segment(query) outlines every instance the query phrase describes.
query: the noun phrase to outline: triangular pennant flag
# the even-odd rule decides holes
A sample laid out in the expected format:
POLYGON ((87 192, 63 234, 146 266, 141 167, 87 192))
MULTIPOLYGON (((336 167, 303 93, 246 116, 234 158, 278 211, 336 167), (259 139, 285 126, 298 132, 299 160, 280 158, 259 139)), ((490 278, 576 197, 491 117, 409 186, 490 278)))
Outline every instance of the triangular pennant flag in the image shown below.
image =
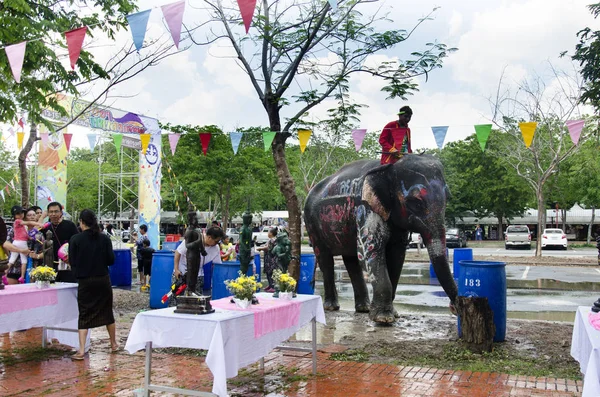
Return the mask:
POLYGON ((185 7, 185 0, 165 5, 161 7, 164 17, 172 37, 175 45, 178 50, 180 40, 181 30, 183 15, 185 7))
POLYGON ((42 143, 42 147, 44 147, 48 146, 49 138, 49 134, 44 132, 45 133, 40 133, 41 143, 42 143))
POLYGON ((63 136, 66 148, 68 154, 70 151, 70 147, 72 136, 72 134, 70 133, 63 133, 63 136))
POLYGON ((18 122, 18 125, 22 128, 20 129, 24 129, 24 121, 22 117, 21 117, 18 122))
POLYGON ((211 134, 209 133, 200 133, 199 135, 201 143, 203 153, 206 157, 207 151, 211 137, 211 134))
POLYGON ((446 134, 449 127, 447 126, 433 126, 432 129, 433 134, 437 145, 440 150, 442 149, 446 134))
POLYGON ((240 11, 245 28, 247 34, 248 33, 253 17, 254 12, 256 7, 256 0, 237 0, 240 11))
POLYGON ((585 123, 585 120, 570 120, 566 122, 566 125, 572 140, 575 145, 577 145, 583 128, 585 123))
MULTIPOLYGON (((170 134, 168 135, 170 147, 171 149, 172 155, 174 155, 176 150, 177 145, 181 134, 177 133, 175 134, 170 134)), ((169 166, 169 170, 170 172, 170 168, 169 166)))
POLYGON ((14 180, 15 179, 17 183, 19 183, 19 179, 18 174, 15 174, 14 180))
POLYGON ((475 125, 474 127, 476 132, 476 136, 481 148, 483 152, 484 150, 491 131, 492 129, 492 124, 485 124, 483 125, 475 125))
POLYGON ((312 134, 311 130, 300 129, 299 131, 298 129, 298 134, 300 145, 301 153, 304 153, 305 150, 309 139, 312 134))
POLYGON ((132 35, 135 46, 138 52, 139 52, 143 45, 148 22, 149 17, 152 9, 148 9, 137 13, 131 14, 126 17, 128 21, 132 35))
POLYGON ((22 132, 17 132, 17 145, 19 150, 21 150, 23 146, 24 134, 26 133, 22 132))
POLYGON ((2 197, 3 201, 5 201, 5 197, 4 192, 3 190, 0 190, 0 194, 2 197))
POLYGON ((116 149, 117 153, 120 154, 120 152, 122 141, 123 135, 121 134, 112 134, 112 136, 116 149))
POLYGON ((522 133, 522 136, 525 144, 527 148, 529 148, 532 142, 537 125, 537 122, 521 122, 523 123, 519 123, 519 127, 522 133))
POLYGON ((140 134, 142 152, 145 156, 151 137, 151 135, 149 134, 150 133, 140 134))
POLYGON ((11 178, 10 184, 13 190, 15 190, 15 187, 14 182, 11 178))
POLYGON ((13 128, 11 127, 8 128, 9 135, 10 137, 14 136, 15 132, 13 128))
POLYGON ((71 66, 74 71, 76 62, 79 58, 84 39, 87 31, 87 27, 83 25, 83 27, 72 30, 65 33, 70 61, 71 66))
POLYGON ((238 154, 237 153, 241 139, 243 135, 241 132, 231 132, 230 134, 230 138, 232 145, 232 149, 233 147, 234 154, 238 154))
POLYGON ((265 151, 268 151, 271 146, 272 143, 276 134, 275 132, 264 132, 263 135, 264 145, 265 151))
POLYGON ((363 141, 367 131, 366 129, 354 129, 352 132, 352 137, 355 144, 355 148, 357 152, 361 149, 363 141))
POLYGON ((11 69, 14 78, 17 83, 21 83, 21 74, 26 46, 26 41, 12 45, 6 46, 5 49, 6 53, 11 69))
POLYGON ((94 147, 95 149, 97 135, 95 134, 87 134, 87 136, 91 152, 92 151, 94 151, 94 147))
POLYGON ((334 11, 337 10, 338 4, 338 0, 328 0, 329 3, 331 7, 334 11))

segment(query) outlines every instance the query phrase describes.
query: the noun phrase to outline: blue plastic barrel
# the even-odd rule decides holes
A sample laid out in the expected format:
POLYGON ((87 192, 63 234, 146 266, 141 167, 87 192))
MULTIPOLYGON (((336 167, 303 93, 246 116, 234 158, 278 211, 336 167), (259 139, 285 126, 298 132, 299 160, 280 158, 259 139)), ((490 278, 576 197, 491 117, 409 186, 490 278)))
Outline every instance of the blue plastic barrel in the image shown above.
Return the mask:
POLYGON ((113 265, 109 267, 109 273, 112 286, 131 286, 132 280, 132 264, 131 249, 114 249, 115 260, 113 265))
MULTIPOLYGON (((254 257, 254 262, 256 269, 256 280, 260 282, 262 280, 261 273, 261 258, 260 253, 256 253, 254 257)), ((252 275, 252 269, 248 268, 248 276, 252 275)))
POLYGON ((473 261, 473 252, 471 248, 456 248, 453 252, 453 276, 455 280, 459 280, 459 274, 460 270, 459 261, 464 260, 469 261, 473 261))
POLYGON ((231 296, 231 293, 227 289, 224 283, 227 280, 235 279, 239 276, 238 272, 240 271, 240 265, 239 261, 228 261, 220 264, 218 263, 214 263, 212 277, 212 299, 215 300, 226 297, 231 296))
POLYGON ((156 309, 161 308, 166 308, 168 305, 168 301, 162 304, 161 300, 164 295, 169 292, 172 284, 172 275, 174 267, 174 252, 161 250, 153 252, 150 282, 150 308, 156 309))
POLYGON ((33 265, 32 258, 28 257, 28 261, 26 269, 25 282, 26 283, 30 283, 30 272, 33 268, 33 265))
POLYGON ((182 241, 178 241, 176 242, 164 242, 163 241, 161 250, 166 251, 175 251, 181 242, 182 241))
POLYGON ((315 282, 314 278, 315 270, 315 254, 300 254, 300 276, 297 289, 297 293, 302 294, 314 294, 314 286, 315 282))
MULTIPOLYGON (((477 261, 471 261, 461 260, 459 263, 460 267, 458 283, 458 295, 469 297, 486 297, 493 312, 494 323, 496 330, 493 341, 498 342, 504 341, 506 332, 507 300, 505 262, 477 261)), ((459 336, 463 336, 459 316, 458 329, 459 336)))

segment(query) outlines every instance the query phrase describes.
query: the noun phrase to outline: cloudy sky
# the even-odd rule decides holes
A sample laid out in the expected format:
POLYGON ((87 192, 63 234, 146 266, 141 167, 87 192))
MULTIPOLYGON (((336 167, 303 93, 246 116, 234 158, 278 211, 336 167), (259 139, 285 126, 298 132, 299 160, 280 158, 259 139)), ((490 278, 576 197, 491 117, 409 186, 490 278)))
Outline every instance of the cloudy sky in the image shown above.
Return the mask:
MULTIPOLYGON (((558 58, 562 51, 573 52, 577 40, 576 33, 585 26, 599 27, 585 6, 592 0, 437 0, 387 0, 380 1, 393 23, 383 28, 412 28, 416 21, 438 6, 434 19, 423 24, 406 45, 376 56, 370 62, 379 62, 404 56, 408 51, 419 49, 427 42, 436 40, 460 49, 446 60, 443 68, 431 74, 428 81, 420 80, 420 91, 406 101, 386 100, 379 81, 367 76, 358 76, 353 79, 350 95, 355 102, 369 104, 362 112, 360 126, 375 134, 387 122, 393 120, 399 107, 408 104, 414 112, 411 128, 413 132, 413 149, 436 147, 430 126, 449 125, 446 142, 463 139, 474 132, 473 125, 491 122, 492 114, 489 100, 494 94, 503 70, 506 84, 513 84, 536 75, 550 79, 549 62, 561 70, 572 70, 573 66, 568 60, 558 58)), ((225 42, 218 42, 206 47, 195 46, 168 59, 115 89, 110 100, 112 106, 177 124, 207 125, 214 124, 226 131, 232 131, 239 127, 268 125, 268 120, 247 77, 232 58, 225 42)), ((97 48, 97 58, 106 59, 118 48, 131 42, 130 32, 123 32, 114 46, 97 48)), ((165 32, 160 9, 153 9, 148 34, 156 36, 165 32)), ((184 24, 193 25, 204 11, 190 7, 198 4, 200 0, 187 0, 184 24)), ((310 113, 316 122, 332 105, 331 100, 310 113)), ((163 5, 170 1, 142 0, 139 5, 140 10, 163 5)), ((87 139, 76 131, 73 141, 76 146, 87 146, 87 139)), ((284 111, 284 117, 293 115, 284 111)), ((375 6, 366 6, 366 11, 375 6)))

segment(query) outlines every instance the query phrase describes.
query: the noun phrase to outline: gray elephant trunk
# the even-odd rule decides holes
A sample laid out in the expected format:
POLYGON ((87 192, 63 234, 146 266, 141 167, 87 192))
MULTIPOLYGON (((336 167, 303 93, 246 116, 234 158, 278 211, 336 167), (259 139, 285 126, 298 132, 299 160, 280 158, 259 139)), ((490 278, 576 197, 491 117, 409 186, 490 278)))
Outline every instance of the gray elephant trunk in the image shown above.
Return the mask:
POLYGON ((446 245, 444 239, 432 239, 427 242, 426 241, 428 253, 436 275, 442 287, 449 298, 452 304, 454 304, 458 291, 456 283, 451 272, 446 251, 446 245))

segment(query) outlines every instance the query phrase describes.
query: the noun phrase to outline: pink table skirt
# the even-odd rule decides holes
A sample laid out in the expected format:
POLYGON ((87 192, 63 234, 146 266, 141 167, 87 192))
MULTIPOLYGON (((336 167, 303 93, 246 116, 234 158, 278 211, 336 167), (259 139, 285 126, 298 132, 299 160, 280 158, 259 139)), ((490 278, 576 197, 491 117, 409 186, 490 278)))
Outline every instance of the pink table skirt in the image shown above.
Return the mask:
POLYGON ((231 303, 231 297, 227 297, 211 302, 213 307, 225 310, 253 312, 254 316, 254 337, 257 339, 268 333, 298 325, 301 303, 293 300, 290 301, 281 299, 260 297, 258 305, 251 305, 246 309, 239 308, 235 303, 231 303))
POLYGON ((58 295, 57 290, 53 288, 39 289, 34 285, 22 285, 18 286, 6 285, 4 290, 0 290, 0 315, 25 310, 46 306, 58 305, 58 295))

